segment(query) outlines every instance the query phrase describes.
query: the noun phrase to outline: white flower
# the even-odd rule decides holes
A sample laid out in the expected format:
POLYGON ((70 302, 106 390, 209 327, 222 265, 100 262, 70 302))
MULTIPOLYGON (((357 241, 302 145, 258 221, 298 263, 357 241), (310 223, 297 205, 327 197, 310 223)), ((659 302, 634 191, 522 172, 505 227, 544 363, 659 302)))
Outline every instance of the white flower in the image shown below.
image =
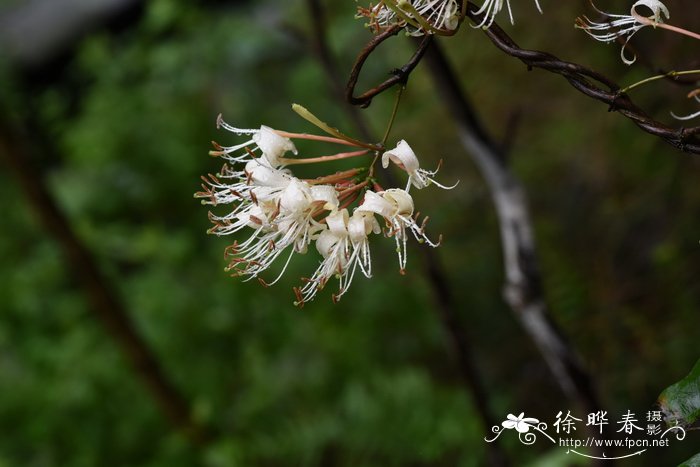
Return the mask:
POLYGON ((351 244, 353 249, 353 253, 357 258, 357 263, 360 267, 363 273, 367 278, 371 278, 371 261, 368 236, 372 233, 379 234, 381 229, 374 215, 356 209, 348 222, 348 231, 351 244))
MULTIPOLYGON (((510 4, 510 0, 485 0, 483 4, 476 14, 480 14, 484 13, 484 18, 481 23, 475 26, 477 28, 489 28, 492 24, 497 14, 502 10, 504 3, 506 4, 510 19, 511 24, 513 24, 514 20, 510 4)), ((535 0, 536 7, 541 14, 542 10, 539 4, 539 0, 535 0)))
POLYGON ((315 190, 305 182, 294 179, 280 196, 279 212, 274 221, 278 228, 283 234, 277 243, 279 248, 283 249, 290 245, 294 245, 294 250, 301 253, 305 252, 308 245, 317 233, 323 229, 322 225, 312 217, 327 208, 331 210, 338 207, 337 197, 331 200, 329 194, 324 190, 315 190))
POLYGON ((259 187, 262 186, 272 187, 281 186, 286 186, 292 178, 291 174, 287 171, 271 167, 265 159, 259 158, 248 161, 245 166, 245 182, 250 185, 259 187))
POLYGON ((290 246, 290 253, 280 274, 271 284, 275 283, 281 277, 295 252, 305 253, 308 245, 325 226, 313 218, 324 210, 337 209, 338 200, 333 187, 321 185, 312 186, 278 169, 273 169, 255 160, 248 162, 245 172, 229 171, 226 176, 235 179, 234 183, 228 184, 222 182, 216 177, 210 176, 208 191, 199 194, 211 197, 207 204, 238 203, 232 211, 222 216, 208 215, 214 225, 208 232, 219 236, 233 234, 245 228, 253 228, 252 234, 242 243, 236 242, 226 249, 225 256, 230 261, 226 269, 236 276, 246 276, 248 281, 266 270, 290 246))
POLYGON ((434 243, 424 234, 424 226, 428 219, 427 216, 419 227, 413 216, 414 208, 413 198, 405 190, 397 189, 391 189, 378 193, 368 190, 365 194, 363 203, 355 211, 377 214, 384 218, 388 229, 387 235, 395 238, 401 274, 405 272, 407 256, 406 251, 407 235, 406 230, 410 231, 419 243, 426 243, 432 247, 438 247, 440 242, 434 243))
POLYGON ((368 241, 368 235, 374 231, 378 234, 379 228, 375 218, 356 211, 350 218, 347 209, 331 212, 325 219, 327 228, 321 232, 316 241, 316 247, 323 259, 311 278, 306 279, 303 287, 294 289, 297 299, 296 305, 301 305, 313 299, 318 291, 322 290, 331 277, 336 276, 339 282, 339 291, 333 295, 333 301, 337 302, 348 290, 353 280, 358 266, 366 277, 371 277, 371 259, 368 241))
POLYGON ((598 12, 606 15, 613 20, 605 23, 595 22, 585 16, 576 19, 576 27, 582 29, 592 37, 597 40, 602 42, 609 43, 614 41, 621 37, 626 37, 624 44, 621 50, 621 57, 623 62, 628 65, 633 64, 636 60, 636 56, 630 59, 625 56, 625 50, 628 43, 632 37, 641 29, 647 26, 653 26, 664 22, 664 17, 669 20, 670 14, 668 9, 660 0, 638 0, 633 4, 629 15, 620 15, 603 12, 594 7, 598 12), (648 8, 653 14, 648 17, 639 14, 637 9, 642 6, 648 8))
POLYGON ((250 135, 250 139, 243 143, 232 146, 222 146, 214 142, 217 151, 210 151, 210 154, 223 157, 232 162, 239 162, 250 161, 256 152, 260 152, 261 157, 267 161, 268 165, 274 168, 283 165, 279 159, 290 150, 293 154, 297 154, 296 147, 290 139, 279 135, 270 127, 263 125, 258 130, 250 129, 240 129, 232 126, 225 122, 219 114, 217 121, 217 127, 221 127, 237 135, 250 135), (237 151, 241 153, 236 156, 237 151))
POLYGON ((252 278, 267 268, 287 247, 291 247, 289 256, 278 277, 266 285, 271 285, 277 282, 283 275, 294 253, 306 253, 308 246, 325 227, 313 217, 325 209, 336 209, 338 204, 337 197, 335 199, 324 189, 314 189, 305 182, 294 178, 280 194, 275 210, 272 214, 271 223, 274 227, 273 233, 264 233, 248 250, 242 251, 238 254, 250 262, 244 273, 252 278))
POLYGON ((435 171, 430 171, 420 168, 418 159, 411 147, 404 140, 400 140, 394 149, 385 152, 382 156, 382 166, 386 169, 391 161, 403 168, 408 173, 409 177, 405 191, 408 191, 411 185, 415 186, 418 190, 426 187, 433 183, 444 189, 450 189, 455 188, 456 184, 450 187, 445 186, 437 182, 432 177, 439 171, 439 166, 435 171))
POLYGON ((250 209, 254 205, 262 204, 273 205, 273 210, 279 196, 294 178, 286 172, 278 169, 274 169, 262 164, 257 159, 248 162, 244 171, 237 171, 225 164, 219 174, 203 178, 205 184, 202 185, 204 191, 197 193, 195 197, 204 198, 202 204, 214 205, 238 203, 236 207, 225 216, 209 216, 216 225, 209 231, 220 235, 232 233, 239 229, 232 230, 232 226, 227 223, 250 209))
POLYGON ((459 25, 460 15, 458 0, 384 0, 372 8, 369 13, 378 28, 386 28, 396 24, 405 24, 409 35, 416 36, 433 33, 437 30, 446 31, 455 31, 459 25), (421 23, 426 23, 430 25, 430 29, 426 30, 421 23), (391 7, 386 4, 391 3, 391 7))
POLYGON ((312 185, 310 189, 312 200, 318 202, 324 202, 321 206, 324 210, 331 211, 337 209, 339 204, 338 195, 336 189, 329 185, 312 185))

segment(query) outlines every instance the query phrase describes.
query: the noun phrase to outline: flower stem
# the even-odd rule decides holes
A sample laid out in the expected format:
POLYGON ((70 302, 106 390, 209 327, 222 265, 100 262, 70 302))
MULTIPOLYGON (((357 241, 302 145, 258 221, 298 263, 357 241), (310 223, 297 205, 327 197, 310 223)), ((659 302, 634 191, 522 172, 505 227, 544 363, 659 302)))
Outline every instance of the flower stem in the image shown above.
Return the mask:
POLYGON ((361 151, 348 152, 335 154, 333 155, 302 159, 284 158, 279 158, 279 161, 284 165, 290 165, 307 164, 331 161, 344 159, 361 156, 369 152, 368 150, 359 150, 361 151))
POLYGON ((412 18, 405 13, 396 2, 396 0, 386 0, 384 3, 386 7, 390 9, 400 18, 408 24, 420 30, 420 25, 416 19, 412 18))
POLYGON ((436 33, 440 32, 440 30, 436 28, 427 21, 415 8, 410 2, 404 0, 399 2, 399 8, 403 8, 407 10, 419 24, 422 29, 427 33, 431 32, 436 33))
POLYGON ((381 145, 383 147, 388 139, 391 130, 397 114, 403 92, 405 89, 405 85, 399 86, 396 94, 396 98, 394 104, 390 118, 382 140, 381 145))
POLYGON ((362 147, 362 146, 343 139, 325 136, 316 135, 304 133, 295 133, 278 130, 274 130, 279 136, 296 139, 302 139, 318 141, 326 142, 345 145, 357 147, 362 147))
POLYGON ((306 120, 329 134, 352 145, 369 149, 376 149, 375 145, 359 141, 344 134, 335 128, 322 121, 307 109, 301 105, 294 103, 292 106, 293 111, 306 120))
POLYGON ((345 199, 344 200, 339 207, 339 209, 344 209, 351 205, 351 204, 357 200, 360 194, 358 190, 345 199))
POLYGON ((660 28, 696 39, 700 40, 700 34, 669 24, 655 21, 653 20, 637 14, 631 15, 639 22, 645 25, 654 27, 655 28, 660 28))
POLYGON ((662 74, 650 77, 635 83, 620 90, 619 93, 626 93, 632 89, 650 82, 665 78, 671 78, 679 76, 694 74, 700 74, 700 69, 696 69, 694 70, 676 71, 672 71, 662 74))
POLYGON ((311 185, 328 184, 338 182, 355 176, 364 169, 353 168, 355 169, 351 169, 333 174, 328 176, 318 177, 314 179, 305 179, 304 181, 311 185))
POLYGON ((339 198, 345 197, 345 196, 361 189, 368 185, 369 181, 365 180, 364 182, 358 184, 339 192, 338 195, 339 198))

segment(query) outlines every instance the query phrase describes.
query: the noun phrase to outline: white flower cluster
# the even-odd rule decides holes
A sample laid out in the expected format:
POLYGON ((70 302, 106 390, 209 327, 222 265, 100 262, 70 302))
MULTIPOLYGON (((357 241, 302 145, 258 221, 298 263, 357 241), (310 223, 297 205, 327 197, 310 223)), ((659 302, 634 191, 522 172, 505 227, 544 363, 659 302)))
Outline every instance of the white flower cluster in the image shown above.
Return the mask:
MULTIPOLYGON (((297 306, 312 300, 333 275, 339 279, 339 291, 333 295, 334 302, 347 291, 358 269, 367 277, 371 277, 372 269, 369 242, 370 235, 383 233, 395 239, 401 273, 405 270, 408 232, 420 242, 434 247, 439 244, 428 239, 424 232, 425 220, 419 226, 412 197, 408 192, 411 185, 420 189, 432 183, 435 172, 421 169, 414 153, 405 141, 401 141, 395 149, 384 152, 382 159, 385 168, 391 160, 409 173, 407 189, 368 190, 369 179, 356 179, 361 170, 354 169, 311 180, 298 179, 285 167, 304 159, 289 159, 284 157, 287 152, 297 154, 296 146, 288 136, 345 143, 333 138, 290 134, 262 126, 256 130, 234 128, 219 119, 219 126, 236 134, 250 137, 246 142, 228 148, 214 143, 216 150, 209 153, 227 160, 219 174, 204 177, 203 191, 194 194, 209 206, 232 205, 233 209, 224 215, 208 214, 214 226, 208 232, 217 235, 229 235, 245 230, 251 234, 241 243, 236 241, 226 249, 225 256, 229 263, 225 270, 247 279, 257 278, 265 285, 272 285, 282 276, 294 253, 305 254, 312 242, 323 259, 311 277, 304 279, 304 285, 295 289, 297 306), (289 253, 281 273, 270 284, 259 278, 286 249, 289 253), (348 207, 356 200, 362 200, 350 214, 348 207), (384 221, 385 229, 381 228, 377 216, 384 221)), ((364 155, 369 151, 339 154, 364 155)))
MULTIPOLYGON (((397 24, 403 25, 409 35, 418 36, 437 33, 450 34, 458 28, 461 18, 460 5, 467 3, 460 0, 382 0, 377 5, 359 9, 359 16, 370 17, 370 25, 376 30, 382 30, 397 24)), ((481 7, 477 10, 475 14, 484 14, 483 20, 474 27, 487 28, 491 26, 497 14, 506 6, 512 24, 514 20, 509 0, 485 0, 481 7)), ((534 1, 539 12, 543 13, 538 0, 534 1)))

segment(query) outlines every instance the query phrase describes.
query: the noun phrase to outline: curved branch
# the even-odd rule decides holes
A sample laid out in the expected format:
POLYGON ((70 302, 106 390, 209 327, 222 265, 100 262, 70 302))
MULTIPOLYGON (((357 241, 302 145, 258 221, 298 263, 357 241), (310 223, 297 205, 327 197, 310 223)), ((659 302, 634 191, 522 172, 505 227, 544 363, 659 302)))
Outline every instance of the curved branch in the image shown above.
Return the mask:
POLYGON ((382 42, 395 35, 403 28, 399 25, 395 25, 371 39, 359 54, 352 68, 346 88, 346 99, 350 104, 365 107, 369 106, 374 97, 397 84, 405 84, 413 70, 421 60, 428 46, 432 41, 432 35, 426 35, 420 43, 416 51, 409 61, 400 68, 392 70, 392 76, 380 84, 363 93, 357 97, 354 96, 356 85, 365 62, 367 59, 382 42))
MULTIPOLYGON (((632 100, 628 95, 620 93, 620 86, 600 73, 578 64, 562 60, 551 54, 539 51, 524 49, 520 48, 495 22, 489 29, 483 31, 498 49, 511 56, 519 59, 531 69, 538 68, 563 76, 575 89, 587 96, 607 104, 610 111, 616 111, 631 120, 639 127, 646 132, 656 136, 682 151, 694 154, 700 154, 700 127, 686 128, 673 128, 650 117, 639 107, 632 100)), ((476 14, 476 9, 468 9, 467 16, 478 25, 482 20, 484 15, 476 14)))
MULTIPOLYGON (((642 130, 660 138, 681 151, 693 154, 700 154, 700 126, 688 128, 682 127, 675 128, 654 119, 632 101, 630 97, 620 91, 621 86, 598 72, 579 64, 563 60, 549 53, 522 48, 494 22, 484 33, 499 50, 522 61, 529 69, 538 68, 562 76, 578 91, 591 98, 607 104, 610 111, 615 111, 631 120, 642 130)), ((349 103, 365 107, 369 105, 374 97, 396 84, 405 82, 413 70, 420 61, 432 39, 433 35, 425 35, 414 55, 407 64, 395 71, 392 77, 358 97, 354 97, 354 89, 363 64, 380 43, 397 34, 403 28, 397 24, 371 39, 360 53, 353 67, 346 91, 346 98, 349 103)), ((480 24, 484 18, 484 14, 477 14, 477 6, 470 3, 466 15, 476 24, 480 24)))

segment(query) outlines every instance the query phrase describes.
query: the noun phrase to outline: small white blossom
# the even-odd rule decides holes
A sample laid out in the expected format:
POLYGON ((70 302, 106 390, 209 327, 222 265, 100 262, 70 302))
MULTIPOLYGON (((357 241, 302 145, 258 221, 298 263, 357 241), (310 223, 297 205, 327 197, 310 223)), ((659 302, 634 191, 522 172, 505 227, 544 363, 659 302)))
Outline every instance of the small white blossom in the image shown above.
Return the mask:
POLYGON ((426 243, 432 247, 437 247, 440 242, 434 243, 424 234, 424 228, 427 218, 419 225, 413 216, 414 208, 413 198, 404 190, 398 189, 391 189, 378 193, 367 191, 363 202, 355 211, 372 213, 383 217, 389 230, 387 235, 394 236, 396 243, 396 249, 398 256, 400 271, 404 274, 407 259, 406 246, 408 237, 406 231, 410 231, 419 243, 426 243))
POLYGON ((220 176, 234 179, 233 183, 224 183, 217 177, 211 176, 199 197, 210 197, 204 203, 213 205, 235 203, 235 209, 221 217, 210 213, 210 220, 215 224, 208 232, 220 236, 236 233, 245 228, 255 229, 249 238, 241 243, 235 242, 225 252, 230 264, 225 268, 237 276, 245 276, 249 279, 256 277, 271 265, 287 247, 292 247, 282 272, 286 269, 294 252, 304 253, 308 245, 323 228, 322 224, 315 220, 313 216, 325 210, 337 209, 338 201, 334 188, 329 186, 311 186, 279 169, 273 169, 261 163, 256 159, 248 163, 245 171, 239 172, 227 170, 220 176))
POLYGON ((660 0, 638 0, 633 4, 629 15, 620 15, 603 12, 594 7, 599 13, 606 15, 613 20, 606 22, 595 22, 584 16, 577 19, 576 27, 582 29, 596 40, 607 43, 615 41, 619 38, 626 37, 624 44, 621 50, 621 59, 625 64, 630 65, 636 61, 636 56, 628 59, 625 55, 625 49, 631 38, 641 29, 647 26, 654 26, 664 22, 664 17, 669 20, 670 14, 668 9, 660 0), (640 7, 646 7, 652 12, 651 16, 645 17, 636 10, 640 7))
MULTIPOLYGON (((220 174, 203 177, 205 183, 203 192, 197 194, 198 197, 203 198, 202 204, 216 205, 238 203, 234 210, 222 217, 213 216, 214 219, 221 221, 228 221, 256 205, 264 202, 276 204, 277 199, 294 177, 285 171, 271 168, 258 162, 259 158, 248 163, 244 171, 236 171, 226 164, 222 169, 220 174)), ((236 232, 230 230, 226 233, 236 232)))
POLYGON ((389 161, 393 162, 404 169, 409 175, 408 181, 405 190, 408 191, 411 185, 415 186, 418 190, 426 187, 433 183, 443 189, 453 189, 456 185, 449 187, 441 184, 434 180, 433 176, 437 174, 439 167, 433 171, 420 168, 418 159, 411 147, 404 140, 400 140, 394 149, 385 152, 382 156, 382 166, 386 169, 389 165, 389 161))
POLYGON ((232 146, 222 146, 215 142, 216 151, 211 151, 210 154, 220 156, 232 162, 241 162, 250 161, 253 156, 251 154, 255 155, 258 151, 261 157, 267 161, 269 166, 275 168, 282 165, 279 158, 289 151, 297 155, 296 147, 290 139, 279 135, 270 127, 263 125, 258 130, 250 129, 240 129, 232 126, 227 123, 219 116, 217 120, 217 127, 221 127, 237 135, 250 135, 250 139, 240 144, 232 146), (237 155, 234 153, 241 153, 237 155))
POLYGON ((301 305, 313 299, 317 292, 323 289, 330 278, 336 276, 339 282, 339 291, 333 295, 333 300, 337 301, 349 290, 358 266, 366 277, 371 277, 371 260, 367 236, 375 229, 376 220, 356 211, 350 218, 347 209, 331 212, 325 219, 327 228, 321 232, 316 241, 316 247, 323 259, 311 278, 305 279, 305 285, 294 289, 297 299, 297 304, 301 305))
MULTIPOLYGON (((505 3, 507 7, 511 24, 513 24, 514 20, 510 4, 510 0, 485 0, 480 9, 475 14, 484 14, 484 18, 481 23, 475 26, 477 28, 488 28, 493 24, 495 17, 502 9, 505 3)), ((539 3, 539 0, 535 0, 536 7, 541 14, 542 10, 539 3)))
POLYGON ((348 231, 353 250, 353 255, 357 255, 357 263, 366 277, 370 278, 372 273, 370 252, 369 247, 369 235, 372 233, 379 234, 381 229, 374 215, 356 209, 348 222, 348 231))
POLYGON ((323 226, 312 217, 326 208, 330 209, 336 209, 338 205, 337 197, 331 200, 325 191, 314 190, 305 182, 295 179, 281 195, 279 204, 280 212, 275 219, 275 223, 283 234, 278 242, 278 248, 283 249, 290 245, 294 245, 294 250, 298 252, 305 252, 308 245, 314 237, 314 234, 322 230, 323 226))

